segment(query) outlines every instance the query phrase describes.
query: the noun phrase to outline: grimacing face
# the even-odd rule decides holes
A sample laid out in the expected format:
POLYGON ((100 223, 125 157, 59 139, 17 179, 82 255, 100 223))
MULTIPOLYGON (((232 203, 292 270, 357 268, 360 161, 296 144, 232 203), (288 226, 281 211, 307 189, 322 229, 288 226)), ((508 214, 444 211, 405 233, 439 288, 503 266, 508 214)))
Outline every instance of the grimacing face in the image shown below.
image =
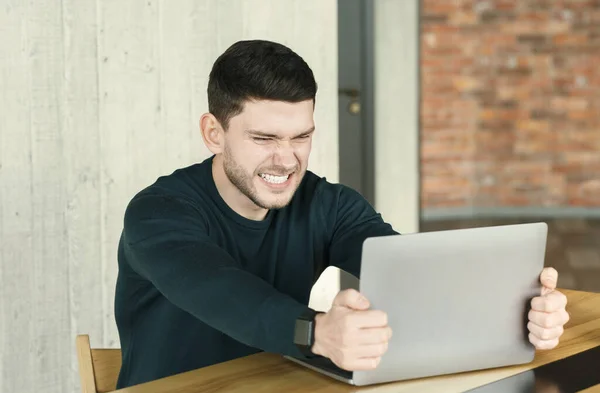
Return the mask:
POLYGON ((288 205, 307 170, 314 129, 313 111, 314 105, 312 100, 295 103, 262 100, 260 101, 247 101, 241 114, 231 118, 225 136, 223 155, 224 170, 229 180, 248 198, 257 206, 266 209, 279 209, 288 205))

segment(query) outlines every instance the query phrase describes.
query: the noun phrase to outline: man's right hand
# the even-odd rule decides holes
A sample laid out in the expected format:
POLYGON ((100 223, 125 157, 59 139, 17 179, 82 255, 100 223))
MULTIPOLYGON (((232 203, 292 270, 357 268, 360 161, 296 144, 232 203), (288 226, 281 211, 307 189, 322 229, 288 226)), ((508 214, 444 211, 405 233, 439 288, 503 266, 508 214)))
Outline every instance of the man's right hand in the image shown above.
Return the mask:
POLYGON ((349 371, 368 370, 376 368, 379 364, 382 355, 387 351, 388 342, 392 335, 392 330, 388 325, 387 314, 379 310, 369 310, 370 304, 368 300, 356 290, 348 289, 338 293, 334 299, 332 307, 327 313, 317 315, 315 329, 315 341, 311 351, 315 354, 326 357, 339 367, 349 371))

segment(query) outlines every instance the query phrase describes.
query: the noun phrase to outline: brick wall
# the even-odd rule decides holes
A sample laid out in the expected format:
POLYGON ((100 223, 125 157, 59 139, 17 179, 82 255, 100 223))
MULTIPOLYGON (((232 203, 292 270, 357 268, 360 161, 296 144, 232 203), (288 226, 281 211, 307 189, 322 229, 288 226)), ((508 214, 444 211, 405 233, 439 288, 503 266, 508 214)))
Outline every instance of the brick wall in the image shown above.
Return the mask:
POLYGON ((600 207, 600 0, 423 0, 422 5, 421 68, 421 104, 422 208, 480 207, 565 206, 600 207))

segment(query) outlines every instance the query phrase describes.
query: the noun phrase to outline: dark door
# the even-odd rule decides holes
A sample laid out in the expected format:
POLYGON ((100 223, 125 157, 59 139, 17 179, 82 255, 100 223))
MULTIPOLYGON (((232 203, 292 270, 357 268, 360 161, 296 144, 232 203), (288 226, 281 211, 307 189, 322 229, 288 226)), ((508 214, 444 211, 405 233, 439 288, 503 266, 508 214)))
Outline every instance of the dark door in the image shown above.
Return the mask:
MULTIPOLYGON (((374 188, 374 141, 373 46, 373 9, 372 0, 338 0, 338 71, 339 93, 339 150, 340 182, 358 191, 374 206, 375 201, 374 188)), ((354 288, 358 290, 358 282, 355 277, 342 272, 340 276, 340 289, 354 288)))
POLYGON ((340 182, 360 192, 370 203, 374 204, 374 188, 373 131, 374 119, 373 110, 374 106, 373 99, 373 6, 371 0, 338 0, 338 71, 339 93, 339 150, 340 182))

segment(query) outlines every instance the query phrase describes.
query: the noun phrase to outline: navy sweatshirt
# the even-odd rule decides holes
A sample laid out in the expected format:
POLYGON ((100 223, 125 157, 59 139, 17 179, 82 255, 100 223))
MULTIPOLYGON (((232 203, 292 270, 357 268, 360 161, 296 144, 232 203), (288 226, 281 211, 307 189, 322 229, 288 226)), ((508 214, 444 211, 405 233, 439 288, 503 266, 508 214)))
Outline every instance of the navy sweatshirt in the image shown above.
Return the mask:
POLYGON ((249 220, 234 212, 219 195, 212 176, 212 157, 200 163, 181 169, 162 177, 136 195, 127 206, 118 251, 119 272, 116 286, 115 313, 122 351, 122 366, 117 387, 122 388, 264 351, 302 357, 293 342, 294 321, 307 307, 312 286, 326 267, 334 265, 360 278, 360 261, 363 241, 368 237, 397 234, 360 194, 345 186, 331 183, 308 170, 289 205, 279 210, 270 210, 263 221, 249 220))

